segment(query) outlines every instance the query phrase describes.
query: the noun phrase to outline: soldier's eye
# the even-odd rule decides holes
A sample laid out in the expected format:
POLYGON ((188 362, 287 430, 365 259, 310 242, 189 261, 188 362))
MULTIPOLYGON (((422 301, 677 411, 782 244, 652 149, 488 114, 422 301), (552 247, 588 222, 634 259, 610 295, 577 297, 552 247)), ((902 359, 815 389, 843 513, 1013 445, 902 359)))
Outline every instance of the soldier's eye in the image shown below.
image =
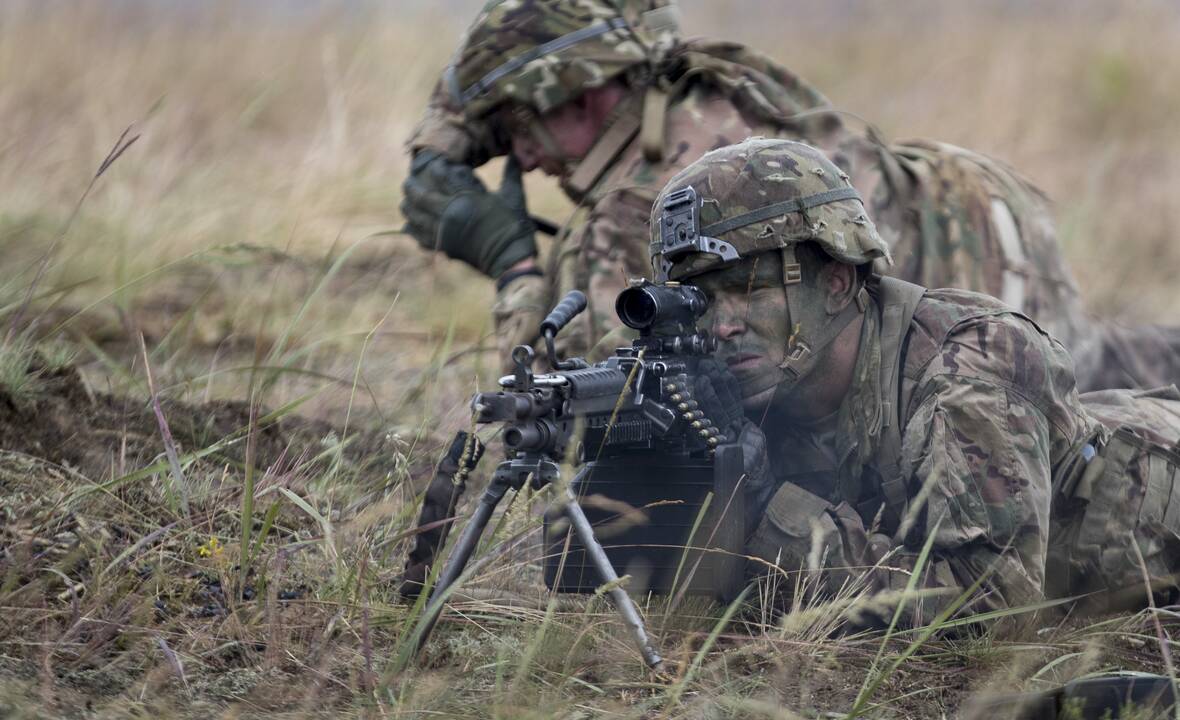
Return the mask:
POLYGON ((705 296, 707 300, 710 304, 714 302, 715 292, 713 288, 707 285, 697 284, 693 284, 693 286, 700 290, 705 296))

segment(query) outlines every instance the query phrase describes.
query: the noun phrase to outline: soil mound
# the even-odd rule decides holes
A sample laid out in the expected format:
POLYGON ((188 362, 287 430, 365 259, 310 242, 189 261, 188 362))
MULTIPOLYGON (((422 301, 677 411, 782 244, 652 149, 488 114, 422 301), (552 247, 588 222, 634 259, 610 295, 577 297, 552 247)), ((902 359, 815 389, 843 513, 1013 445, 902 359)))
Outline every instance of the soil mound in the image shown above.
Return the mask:
MULTIPOLYGON (((42 374, 42 388, 32 400, 17 400, 0 389, 0 448, 61 464, 95 481, 124 475, 163 457, 165 449, 159 424, 149 400, 92 391, 73 367, 42 374)), ((193 404, 161 398, 161 408, 180 455, 221 444, 216 453, 236 463, 244 462, 250 419, 249 403, 230 401, 193 404)), ((329 423, 291 415, 266 421, 267 409, 261 408, 255 438, 255 466, 263 469, 281 460, 320 453, 337 440, 338 430, 329 423)), ((395 467, 394 449, 384 433, 373 431, 352 432, 341 453, 356 468, 383 477, 395 467)))

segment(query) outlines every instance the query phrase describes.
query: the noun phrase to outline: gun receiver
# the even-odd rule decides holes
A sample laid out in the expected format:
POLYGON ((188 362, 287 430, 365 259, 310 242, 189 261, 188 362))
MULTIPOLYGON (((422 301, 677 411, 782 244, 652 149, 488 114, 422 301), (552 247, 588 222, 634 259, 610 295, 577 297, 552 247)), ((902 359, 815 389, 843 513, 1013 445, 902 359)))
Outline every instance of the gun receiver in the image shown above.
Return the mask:
POLYGON ((553 343, 556 334, 587 306, 584 294, 571 291, 540 325, 552 373, 534 374, 534 350, 524 345, 513 349, 514 372, 499 379, 500 391, 477 393, 471 403, 477 423, 501 423, 506 456, 441 574, 427 610, 431 627, 450 586, 458 579, 497 503, 509 489, 519 489, 527 482, 538 488, 556 480, 564 463, 580 466, 560 509, 570 523, 560 531, 550 518, 546 524, 546 584, 558 592, 593 592, 605 584, 650 666, 660 662, 646 635, 638 612, 620 583, 614 567, 623 567, 632 577, 628 587, 635 592, 691 592, 731 598, 741 586, 744 568, 739 551, 745 539, 743 494, 737 489, 743 466, 741 449, 704 412, 693 397, 698 363, 717 349, 714 338, 696 325, 708 308, 707 297, 697 287, 637 280, 617 297, 616 311, 623 323, 639 332, 639 337, 603 362, 591 365, 579 358, 558 360, 553 343), (623 503, 646 516, 646 523, 612 534, 612 545, 603 548, 591 527, 617 520, 617 512, 581 506, 579 498, 609 497, 611 508, 623 503))

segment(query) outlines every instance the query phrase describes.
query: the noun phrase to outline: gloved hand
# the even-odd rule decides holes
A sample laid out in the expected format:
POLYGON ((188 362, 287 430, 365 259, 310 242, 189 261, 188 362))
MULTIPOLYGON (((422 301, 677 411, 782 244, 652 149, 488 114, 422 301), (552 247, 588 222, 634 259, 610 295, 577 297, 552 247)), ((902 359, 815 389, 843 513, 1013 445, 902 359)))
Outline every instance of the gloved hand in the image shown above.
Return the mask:
POLYGON ((740 384, 732 372, 724 364, 709 356, 698 363, 693 394, 705 416, 725 434, 728 442, 736 441, 747 421, 744 414, 740 384))
POLYGON ((766 438, 760 427, 745 417, 742 402, 740 383, 727 366, 710 357, 703 360, 698 364, 694 393, 699 408, 726 436, 725 442, 739 444, 743 450, 744 487, 749 499, 747 503, 749 507, 764 507, 764 502, 773 487, 773 476, 770 470, 766 438))
POLYGON ((511 358, 511 349, 520 344, 533 346, 538 339, 538 329, 545 316, 548 302, 548 286, 544 277, 537 275, 523 275, 497 290, 497 299, 492 311, 495 326, 498 355, 505 364, 503 369, 509 373, 516 367, 511 358))
POLYGON ((519 164, 510 156, 506 164, 500 190, 494 193, 488 191, 469 166, 452 161, 436 151, 426 149, 418 151, 412 162, 410 175, 403 185, 403 198, 400 206, 409 232, 425 250, 440 250, 448 256, 466 262, 490 277, 497 278, 517 262, 536 255, 535 227, 527 212, 519 164))

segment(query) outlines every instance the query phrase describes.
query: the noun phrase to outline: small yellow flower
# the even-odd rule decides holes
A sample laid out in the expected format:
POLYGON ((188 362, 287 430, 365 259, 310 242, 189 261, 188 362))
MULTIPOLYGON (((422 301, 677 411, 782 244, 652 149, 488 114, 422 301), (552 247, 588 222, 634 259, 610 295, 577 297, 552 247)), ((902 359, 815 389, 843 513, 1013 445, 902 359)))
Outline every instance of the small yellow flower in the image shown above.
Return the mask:
POLYGON ((209 541, 198 548, 198 553, 200 557, 220 557, 223 552, 223 547, 219 540, 215 537, 210 537, 209 541))

